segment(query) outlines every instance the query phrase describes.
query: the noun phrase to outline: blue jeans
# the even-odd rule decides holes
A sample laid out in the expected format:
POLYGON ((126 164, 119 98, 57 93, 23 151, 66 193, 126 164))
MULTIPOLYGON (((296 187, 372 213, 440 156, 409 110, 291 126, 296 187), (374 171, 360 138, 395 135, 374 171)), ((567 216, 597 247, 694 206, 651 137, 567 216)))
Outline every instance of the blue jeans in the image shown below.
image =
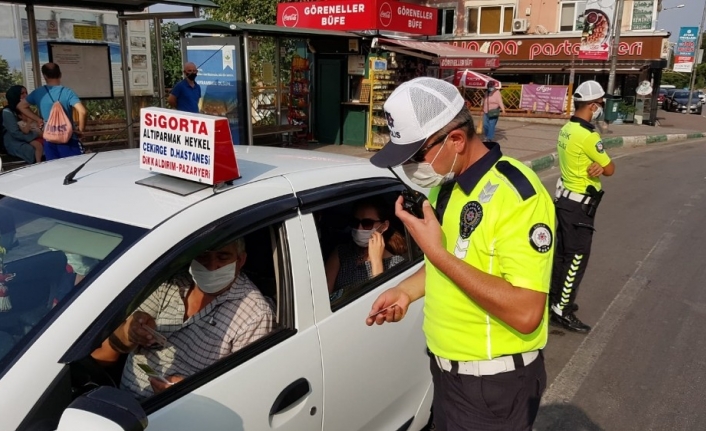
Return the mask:
POLYGON ((65 144, 56 144, 48 142, 45 139, 43 144, 45 157, 47 161, 83 154, 83 148, 79 140, 73 137, 65 144))
POLYGON ((483 113, 483 128, 486 141, 493 141, 495 135, 495 131, 498 120, 498 118, 489 118, 487 113, 483 113))

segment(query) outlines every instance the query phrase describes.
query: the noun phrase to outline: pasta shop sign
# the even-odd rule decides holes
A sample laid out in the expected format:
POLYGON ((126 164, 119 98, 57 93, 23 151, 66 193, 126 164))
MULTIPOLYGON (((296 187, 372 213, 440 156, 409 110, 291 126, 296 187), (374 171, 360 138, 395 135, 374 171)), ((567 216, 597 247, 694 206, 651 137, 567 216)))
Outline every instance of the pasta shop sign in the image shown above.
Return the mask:
MULTIPOLYGON (((452 44, 466 49, 479 50, 486 44, 490 54, 497 54, 501 61, 544 60, 569 60, 573 57, 578 58, 582 42, 578 38, 568 39, 537 39, 525 38, 521 40, 496 40, 492 41, 474 40, 464 41, 456 40, 452 44)), ((623 37, 618 48, 619 59, 626 60, 660 59, 662 37, 623 37)))
POLYGON ((325 1, 278 3, 277 25, 281 27, 325 30, 348 31, 381 30, 401 32, 422 35, 435 35, 437 23, 437 9, 391 0, 323 0, 325 1))

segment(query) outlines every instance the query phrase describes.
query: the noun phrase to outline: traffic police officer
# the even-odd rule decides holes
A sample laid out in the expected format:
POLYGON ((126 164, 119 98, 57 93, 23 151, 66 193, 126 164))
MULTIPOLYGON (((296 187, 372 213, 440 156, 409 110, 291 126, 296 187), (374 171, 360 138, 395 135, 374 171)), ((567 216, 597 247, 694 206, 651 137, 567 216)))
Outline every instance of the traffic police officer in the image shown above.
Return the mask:
POLYGON ((574 314, 578 307, 574 302, 589 259, 594 228, 594 218, 596 209, 602 197, 600 175, 612 176, 616 167, 604 150, 600 136, 590 122, 600 117, 603 109, 603 99, 605 94, 599 83, 593 80, 584 82, 578 86, 574 95, 575 114, 561 130, 558 139, 558 151, 561 173, 557 186, 555 203, 558 226, 550 295, 551 321, 567 329, 578 332, 587 333, 591 328, 579 320, 574 314))
POLYGON ((391 141, 370 160, 378 167, 403 166, 404 173, 418 186, 431 188, 429 201, 408 213, 402 196, 396 202, 396 213, 425 254, 425 265, 414 275, 380 295, 374 303, 366 324, 400 321, 412 302, 425 296, 424 326, 434 384, 433 416, 437 429, 445 431, 486 430, 531 430, 547 380, 541 351, 547 340, 547 294, 549 290, 555 217, 551 198, 534 172, 516 160, 503 156, 497 143, 483 143, 476 134, 472 119, 457 88, 445 81, 423 77, 404 83, 394 91, 384 105, 391 141))

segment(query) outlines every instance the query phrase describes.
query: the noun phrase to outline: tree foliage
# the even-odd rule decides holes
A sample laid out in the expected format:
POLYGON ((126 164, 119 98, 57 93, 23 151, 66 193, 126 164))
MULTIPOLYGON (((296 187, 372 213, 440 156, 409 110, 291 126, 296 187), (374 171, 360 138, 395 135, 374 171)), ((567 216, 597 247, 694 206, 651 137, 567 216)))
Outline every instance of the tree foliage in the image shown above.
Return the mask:
MULTIPOLYGON (((687 73, 668 71, 664 71, 662 79, 662 84, 668 84, 673 85, 678 88, 689 88, 691 80, 691 74, 687 73)), ((695 84, 695 89, 706 87, 706 63, 702 63, 697 66, 695 84)))
POLYGON ((0 92, 5 93, 9 87, 15 84, 13 80, 13 76, 8 63, 7 60, 0 56, 0 92))
POLYGON ((221 7, 217 8, 209 9, 207 13, 207 17, 214 20, 232 23, 237 22, 264 24, 274 25, 276 22, 277 0, 213 0, 221 7))
MULTIPOLYGON (((162 63, 164 70, 164 84, 166 88, 172 88, 178 81, 182 79, 182 66, 180 42, 178 30, 178 24, 174 22, 164 22, 161 27, 162 53, 162 63)), ((156 45, 153 40, 151 45, 152 49, 152 56, 154 64, 154 70, 156 70, 156 60, 157 56, 156 49, 156 45)), ((154 39, 154 30, 150 36, 154 39)), ((155 80, 157 75, 155 72, 155 80)))

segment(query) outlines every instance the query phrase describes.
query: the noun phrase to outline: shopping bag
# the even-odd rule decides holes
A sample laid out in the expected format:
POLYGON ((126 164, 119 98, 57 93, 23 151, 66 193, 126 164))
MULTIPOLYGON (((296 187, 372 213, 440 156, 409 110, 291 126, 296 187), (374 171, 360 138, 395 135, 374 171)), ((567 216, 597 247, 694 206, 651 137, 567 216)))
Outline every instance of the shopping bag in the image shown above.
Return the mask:
MULTIPOLYGON (((56 144, 64 144, 68 143, 72 136, 73 132, 73 128, 72 123, 66 114, 60 102, 54 100, 45 85, 45 87, 47 92, 54 103, 49 114, 49 118, 45 124, 43 134, 43 138, 48 142, 56 144)), ((63 93, 63 88, 61 90, 63 93)))

